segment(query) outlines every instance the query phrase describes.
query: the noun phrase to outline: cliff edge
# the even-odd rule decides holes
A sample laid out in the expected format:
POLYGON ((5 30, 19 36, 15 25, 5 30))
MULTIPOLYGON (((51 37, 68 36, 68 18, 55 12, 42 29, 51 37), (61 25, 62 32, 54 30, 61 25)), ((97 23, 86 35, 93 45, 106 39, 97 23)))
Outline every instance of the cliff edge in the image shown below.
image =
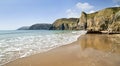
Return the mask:
POLYGON ((97 32, 104 32, 115 33, 119 33, 120 31, 120 7, 110 7, 112 8, 108 8, 95 12, 96 13, 87 14, 84 12, 83 11, 79 20, 78 26, 82 28, 83 29, 89 30, 87 31, 90 32, 94 32, 92 33, 97 32))
POLYGON ((50 28, 50 30, 78 30, 79 28, 78 29, 77 25, 79 21, 79 18, 60 18, 62 19, 57 19, 52 25, 50 28))

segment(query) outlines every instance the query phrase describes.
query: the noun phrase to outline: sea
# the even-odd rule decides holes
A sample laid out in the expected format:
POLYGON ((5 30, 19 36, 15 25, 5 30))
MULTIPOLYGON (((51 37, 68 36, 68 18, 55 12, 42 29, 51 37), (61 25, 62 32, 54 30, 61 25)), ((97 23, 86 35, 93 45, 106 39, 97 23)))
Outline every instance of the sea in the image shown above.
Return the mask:
POLYGON ((75 31, 59 30, 0 30, 0 66, 1 66, 11 61, 13 61, 19 58, 21 58, 25 57, 39 53, 45 52, 49 50, 53 49, 60 46, 69 44, 77 40, 77 38, 81 36, 82 35, 86 34, 86 31, 81 30, 79 31, 75 31))

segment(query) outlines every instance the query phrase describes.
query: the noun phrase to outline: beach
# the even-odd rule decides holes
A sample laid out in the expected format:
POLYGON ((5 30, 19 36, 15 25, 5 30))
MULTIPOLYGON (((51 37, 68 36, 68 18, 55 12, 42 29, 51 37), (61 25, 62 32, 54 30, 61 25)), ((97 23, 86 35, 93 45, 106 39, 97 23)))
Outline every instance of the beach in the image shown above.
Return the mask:
POLYGON ((0 23, 0 66, 120 66, 120 0, 107 0, 103 1, 99 0, 94 0, 89 1, 85 0, 1 0, 0 3, 0 18, 1 16, 0 23))
POLYGON ((84 35, 78 38, 78 40, 70 44, 66 45, 50 50, 49 51, 37 54, 23 58, 18 59, 14 61, 8 63, 3 66, 119 66, 120 64, 120 35, 118 34, 114 35, 102 34, 87 34, 85 35, 84 35))

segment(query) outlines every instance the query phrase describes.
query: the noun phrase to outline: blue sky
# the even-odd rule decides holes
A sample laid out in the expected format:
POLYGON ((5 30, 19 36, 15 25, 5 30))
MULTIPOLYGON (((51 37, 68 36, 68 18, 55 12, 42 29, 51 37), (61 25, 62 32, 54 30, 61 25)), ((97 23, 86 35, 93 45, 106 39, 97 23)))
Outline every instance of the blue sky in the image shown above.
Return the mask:
POLYGON ((117 6, 117 5, 116 1, 120 1, 118 0, 113 0, 115 1, 111 0, 0 0, 0 30, 13 30, 18 28, 22 26, 29 26, 36 23, 53 23, 56 19, 63 18, 80 17, 81 10, 82 11, 84 11, 88 13, 91 13, 96 11, 102 9, 109 7, 117 6))

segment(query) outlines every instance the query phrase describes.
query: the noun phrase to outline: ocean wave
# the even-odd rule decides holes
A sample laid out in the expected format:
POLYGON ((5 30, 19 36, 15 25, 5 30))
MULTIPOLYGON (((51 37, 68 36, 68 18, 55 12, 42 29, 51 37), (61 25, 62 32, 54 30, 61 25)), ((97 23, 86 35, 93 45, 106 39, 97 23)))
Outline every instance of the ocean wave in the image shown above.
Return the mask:
MULTIPOLYGON (((20 58, 32 55, 38 53, 44 52, 60 46, 68 44, 73 42, 76 41, 79 36, 84 34, 87 32, 85 31, 73 31, 69 32, 58 32, 51 34, 47 34, 43 35, 39 34, 36 35, 36 33, 31 35, 25 35, 26 34, 22 33, 24 35, 13 37, 11 38, 12 37, 8 38, 0 39, 0 64, 2 65, 6 63, 14 60, 20 58)), ((12 35, 14 36, 14 34, 12 35)))

